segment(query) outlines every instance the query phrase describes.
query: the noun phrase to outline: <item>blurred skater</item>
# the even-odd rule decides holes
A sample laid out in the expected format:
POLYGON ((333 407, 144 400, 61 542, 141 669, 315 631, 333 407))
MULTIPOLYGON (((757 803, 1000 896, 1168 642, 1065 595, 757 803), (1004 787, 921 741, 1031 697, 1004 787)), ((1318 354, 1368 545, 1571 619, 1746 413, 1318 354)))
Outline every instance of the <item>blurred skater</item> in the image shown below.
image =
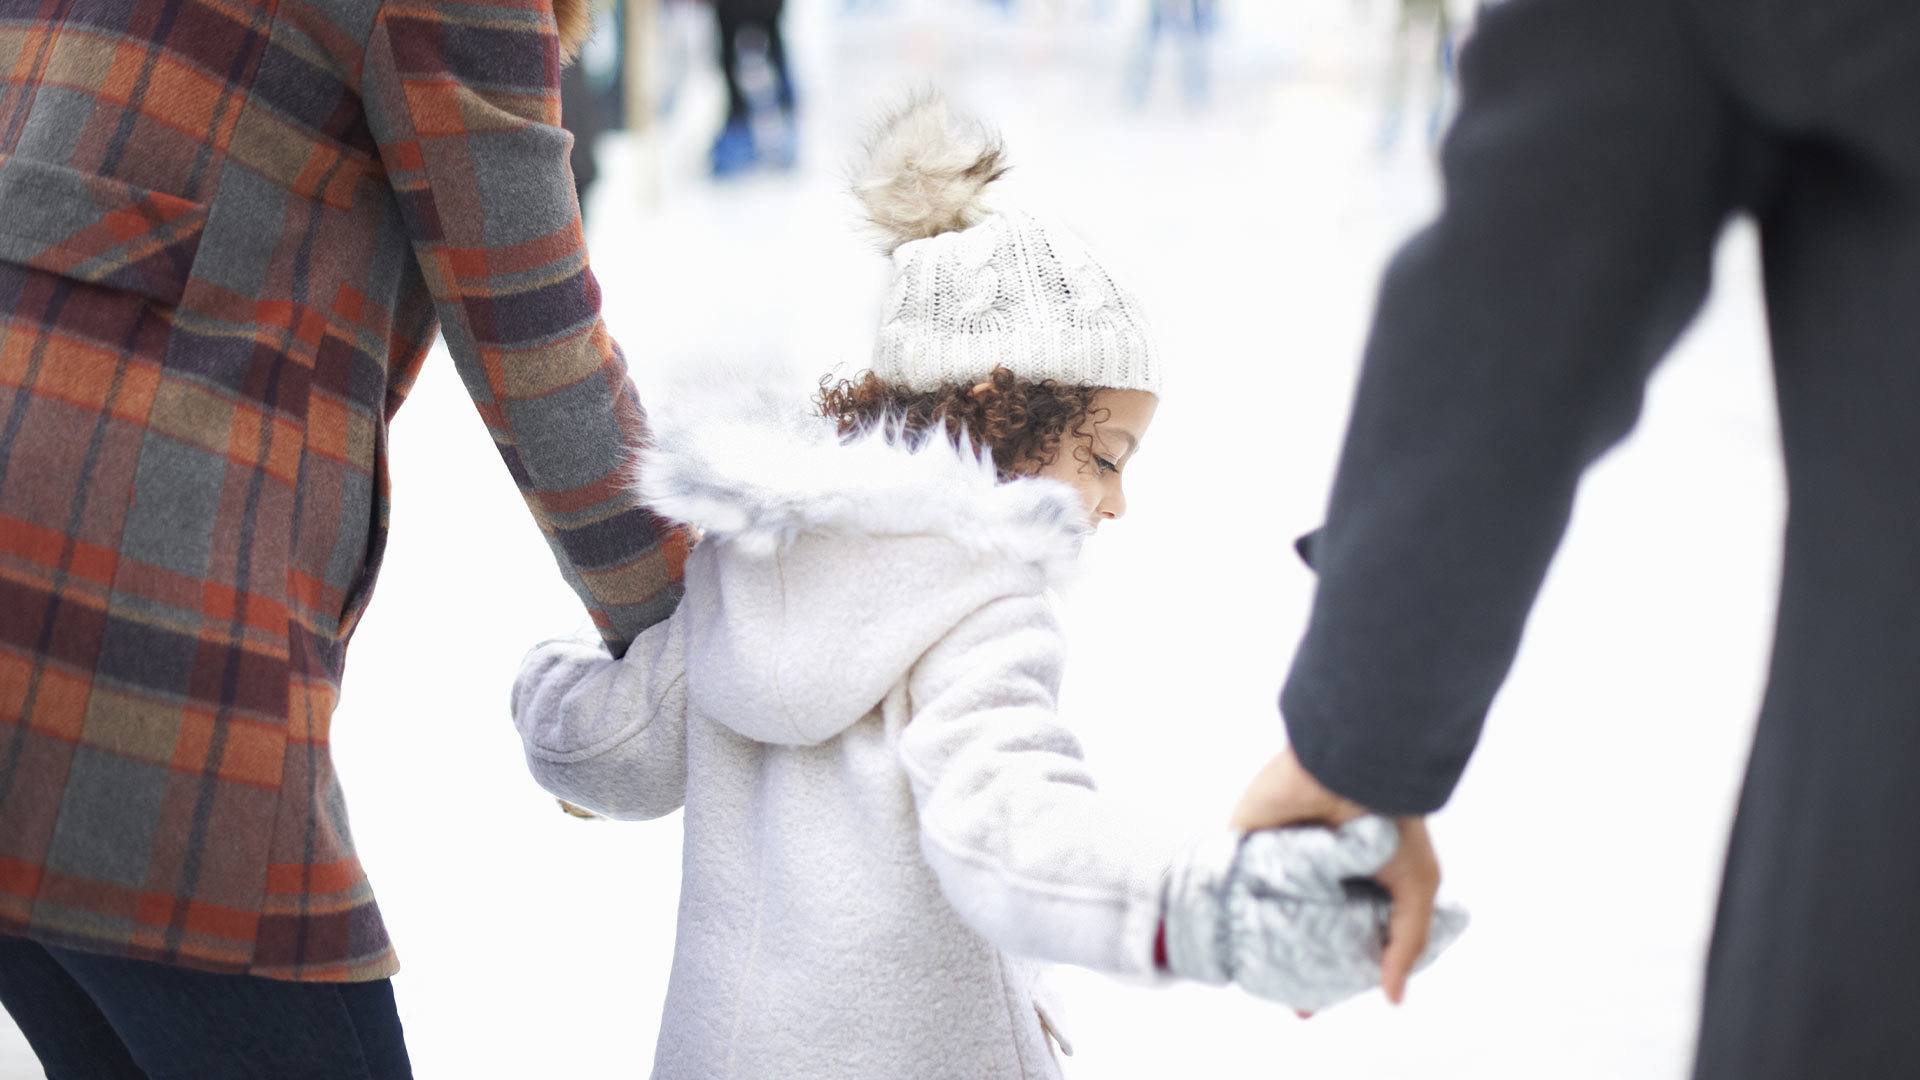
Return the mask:
POLYGON ((600 176, 598 153, 601 136, 624 127, 622 84, 624 74, 623 4, 614 4, 599 22, 596 33, 582 46, 580 56, 561 73, 562 124, 576 137, 569 156, 578 200, 584 221, 589 204, 588 193, 600 176))
POLYGON ((1202 107, 1212 99, 1212 49, 1219 23, 1218 0, 1148 0, 1147 17, 1127 73, 1127 95, 1136 106, 1144 105, 1150 98, 1157 56, 1163 47, 1172 47, 1178 53, 1182 94, 1189 107, 1202 107))
POLYGON ((761 164, 782 170, 793 166, 797 151, 796 98, 781 26, 785 0, 714 0, 719 57, 727 92, 726 121, 710 152, 711 175, 722 179, 742 174, 761 164), (754 74, 764 74, 759 84, 747 77, 754 74))
POLYGON ((1400 9, 1389 56, 1379 148, 1385 153, 1397 147, 1409 114, 1422 115, 1425 140, 1431 145, 1438 143, 1452 104, 1454 61, 1461 26, 1451 12, 1449 0, 1399 0, 1400 9))

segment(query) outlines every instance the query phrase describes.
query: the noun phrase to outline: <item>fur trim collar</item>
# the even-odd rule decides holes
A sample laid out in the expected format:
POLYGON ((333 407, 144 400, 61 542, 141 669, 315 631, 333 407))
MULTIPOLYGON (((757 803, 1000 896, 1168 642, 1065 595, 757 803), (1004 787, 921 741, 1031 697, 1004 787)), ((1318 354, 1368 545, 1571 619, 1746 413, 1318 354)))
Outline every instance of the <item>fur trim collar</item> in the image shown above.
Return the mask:
POLYGON ((568 63, 578 56, 580 50, 591 36, 593 29, 593 11, 592 0, 553 0, 554 15, 558 29, 562 64, 568 63))
POLYGON ((990 458, 936 437, 909 451, 885 429, 865 431, 843 442, 832 422, 762 385, 717 406, 677 399, 678 408, 657 417, 653 445, 642 453, 640 464, 642 497, 662 516, 694 526, 706 535, 772 551, 802 534, 939 535, 972 549, 1038 565, 1055 581, 1067 572, 1092 528, 1077 493, 1056 481, 1026 478, 1000 483, 990 458))

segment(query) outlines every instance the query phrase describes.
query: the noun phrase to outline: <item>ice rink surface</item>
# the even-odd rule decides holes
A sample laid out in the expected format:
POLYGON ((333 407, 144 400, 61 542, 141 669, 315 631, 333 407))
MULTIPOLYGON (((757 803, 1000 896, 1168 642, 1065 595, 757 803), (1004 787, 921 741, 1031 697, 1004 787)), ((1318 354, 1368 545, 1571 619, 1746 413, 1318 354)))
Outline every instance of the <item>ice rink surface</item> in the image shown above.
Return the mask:
MULTIPOLYGON (((693 10, 674 9, 666 45, 694 50, 672 112, 649 145, 612 139, 590 231, 610 323, 652 405, 668 409, 674 377, 713 363, 776 362, 807 376, 861 366, 885 268, 858 232, 841 174, 866 117, 900 87, 935 82, 1004 128, 1016 168, 1007 191, 1061 213, 1130 278, 1160 326, 1172 381, 1157 423, 1129 476, 1130 518, 1102 531, 1067 602, 1073 649, 1065 706, 1107 791, 1184 832, 1221 824, 1241 785, 1283 738, 1273 699, 1307 612, 1312 581, 1289 547, 1321 514, 1379 274, 1397 242, 1432 213, 1439 196, 1415 101, 1397 146, 1381 149, 1392 11, 1347 0, 1226 4, 1210 107, 1183 104, 1171 64, 1143 106, 1122 93, 1141 18, 1128 3, 1014 5, 1012 16, 962 0, 863 5, 793 0, 789 20, 805 116, 800 170, 714 188, 702 168, 721 102, 693 10)), ((1230 991, 1126 985, 1082 972, 1059 972, 1076 1078, 1677 1080, 1686 1075, 1721 852, 1765 671, 1784 505, 1752 235, 1744 226, 1728 234, 1712 305, 1653 383, 1639 431, 1592 472, 1486 739, 1453 803, 1433 821, 1451 896, 1472 908, 1476 925, 1395 1011, 1375 996, 1308 1020, 1230 991)), ((567 819, 527 779, 504 703, 519 657, 534 641, 585 626, 443 353, 436 355, 392 429, 393 531, 378 596, 355 641, 334 736, 360 849, 406 966, 395 982, 419 1077, 612 1078, 647 1074, 671 956, 680 846, 678 818, 634 826, 567 819)), ((39 1075, 10 1028, 0 1046, 5 1077, 39 1075)))

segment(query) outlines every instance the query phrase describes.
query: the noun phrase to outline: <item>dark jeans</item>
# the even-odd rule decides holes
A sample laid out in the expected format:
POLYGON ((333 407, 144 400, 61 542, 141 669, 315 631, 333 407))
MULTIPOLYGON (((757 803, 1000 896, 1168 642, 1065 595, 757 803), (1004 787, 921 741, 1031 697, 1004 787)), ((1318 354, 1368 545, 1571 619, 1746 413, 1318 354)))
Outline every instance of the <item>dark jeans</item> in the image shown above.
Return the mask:
POLYGON ((0 936, 0 999, 40 1059, 49 1080, 405 1080, 412 1074, 390 981, 343 984, 290 983, 240 975, 221 975, 48 947, 19 938, 0 936))

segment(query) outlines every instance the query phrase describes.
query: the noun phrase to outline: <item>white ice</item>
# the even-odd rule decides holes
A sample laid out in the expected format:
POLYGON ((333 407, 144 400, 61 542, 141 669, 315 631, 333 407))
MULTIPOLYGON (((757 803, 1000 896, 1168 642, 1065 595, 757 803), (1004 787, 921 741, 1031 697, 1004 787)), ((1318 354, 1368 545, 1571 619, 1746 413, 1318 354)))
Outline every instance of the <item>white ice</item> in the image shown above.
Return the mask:
MULTIPOLYGON (((839 173, 864 120, 888 92, 934 81, 1005 128, 1021 194, 1059 210, 1132 279, 1162 328, 1173 385, 1130 479, 1131 516, 1099 537, 1069 606, 1074 654, 1065 704, 1107 789, 1187 830, 1220 823, 1245 779, 1283 740, 1274 697, 1308 608, 1311 580, 1289 546, 1321 513, 1379 274, 1394 245, 1431 213, 1438 195, 1415 104, 1400 146, 1379 151, 1390 13, 1381 3, 1316 0, 1227 4, 1214 106, 1189 111, 1169 77, 1142 110, 1123 103, 1122 74, 1138 19, 1126 3, 1020 3, 1011 19, 964 0, 904 2, 848 14, 839 0, 794 0, 789 18, 806 117, 800 171, 713 188, 701 160, 721 105, 690 10, 675 7, 667 42, 700 50, 651 154, 613 139, 590 240, 609 318, 644 390, 691 361, 774 357, 807 374, 862 361, 885 267, 857 233, 839 173)), ((1655 381, 1637 434, 1593 471, 1478 758, 1434 827, 1452 896, 1474 909, 1473 929, 1393 1010, 1375 996, 1309 1020, 1229 991, 1145 988, 1064 971, 1071 1078, 1684 1078, 1724 839, 1765 672, 1784 499, 1751 232, 1729 234, 1711 307, 1655 381)), ((528 644, 584 623, 442 352, 435 355, 391 433, 396 510, 380 593, 354 644, 334 735, 361 852, 406 965, 395 986, 421 1078, 603 1078, 644 1076, 671 956, 680 839, 677 819, 626 826, 566 818, 527 779, 504 707, 511 674, 528 644)), ((15 1031, 0 1032, 0 1076, 38 1075, 15 1031)))

